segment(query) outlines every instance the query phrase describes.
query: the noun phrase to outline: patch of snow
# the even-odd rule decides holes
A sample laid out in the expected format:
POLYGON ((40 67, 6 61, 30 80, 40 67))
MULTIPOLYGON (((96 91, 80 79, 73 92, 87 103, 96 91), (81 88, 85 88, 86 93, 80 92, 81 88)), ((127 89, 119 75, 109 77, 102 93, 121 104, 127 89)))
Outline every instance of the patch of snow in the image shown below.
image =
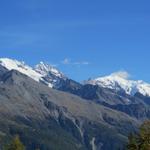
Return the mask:
POLYGON ((92 150, 96 150, 97 149, 95 143, 95 137, 93 137, 90 143, 92 147, 92 150))

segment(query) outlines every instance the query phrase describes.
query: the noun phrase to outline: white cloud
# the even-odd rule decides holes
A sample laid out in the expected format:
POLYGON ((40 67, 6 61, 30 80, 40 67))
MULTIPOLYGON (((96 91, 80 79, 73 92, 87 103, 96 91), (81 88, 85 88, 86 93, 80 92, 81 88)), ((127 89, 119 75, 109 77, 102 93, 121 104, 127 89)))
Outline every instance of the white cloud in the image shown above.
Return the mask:
POLYGON ((79 65, 77 66, 82 65, 89 65, 91 63, 87 61, 71 61, 71 59, 67 58, 65 58, 61 63, 65 65, 79 65))
POLYGON ((128 79, 132 76, 126 71, 117 71, 119 72, 115 72, 110 75, 117 76, 118 76, 125 79, 128 79))
POLYGON ((84 65, 89 65, 91 63, 89 62, 85 61, 81 63, 84 65))
POLYGON ((58 67, 60 65, 58 64, 52 64, 51 62, 51 66, 54 67, 58 67))
POLYGON ((70 59, 66 58, 62 61, 62 64, 66 64, 64 65, 69 64, 70 64, 70 59))

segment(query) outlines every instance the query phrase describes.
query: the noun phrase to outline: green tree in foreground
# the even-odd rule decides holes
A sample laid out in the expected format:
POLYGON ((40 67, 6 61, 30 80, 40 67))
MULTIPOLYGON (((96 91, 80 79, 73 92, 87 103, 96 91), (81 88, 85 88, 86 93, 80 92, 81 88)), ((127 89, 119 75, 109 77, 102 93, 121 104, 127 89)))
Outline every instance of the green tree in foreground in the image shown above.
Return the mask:
POLYGON ((130 150, 150 150, 150 121, 145 121, 147 122, 144 122, 141 126, 139 130, 139 134, 134 135, 132 134, 130 135, 128 139, 129 139, 129 144, 128 142, 127 149, 130 150))
POLYGON ((10 146, 9 144, 5 149, 6 150, 25 150, 25 147, 20 140, 19 136, 15 136, 11 143, 10 142, 10 146))

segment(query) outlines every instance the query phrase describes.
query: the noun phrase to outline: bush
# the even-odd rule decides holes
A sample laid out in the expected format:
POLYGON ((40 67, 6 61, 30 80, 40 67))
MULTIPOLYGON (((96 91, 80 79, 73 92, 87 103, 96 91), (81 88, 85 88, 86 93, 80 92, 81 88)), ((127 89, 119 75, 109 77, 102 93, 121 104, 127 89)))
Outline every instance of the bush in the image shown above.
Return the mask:
POLYGON ((150 150, 150 121, 145 121, 141 126, 139 130, 139 133, 137 134, 130 134, 129 138, 128 138, 129 140, 129 144, 128 142, 127 149, 130 150, 150 150))

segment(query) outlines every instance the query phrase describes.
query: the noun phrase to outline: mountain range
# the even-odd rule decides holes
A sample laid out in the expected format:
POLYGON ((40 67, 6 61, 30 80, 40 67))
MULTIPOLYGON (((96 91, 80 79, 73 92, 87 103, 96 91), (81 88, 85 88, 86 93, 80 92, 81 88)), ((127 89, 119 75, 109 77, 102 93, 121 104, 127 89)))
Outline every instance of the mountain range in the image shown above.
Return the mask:
MULTIPOLYGON (((57 88, 62 85, 61 84, 60 81, 65 81, 70 79, 57 69, 50 65, 43 62, 41 62, 34 67, 33 68, 25 64, 25 62, 21 62, 16 60, 14 60, 7 58, 1 58, 0 60, 0 64, 9 70, 11 70, 13 69, 18 71, 24 74, 28 75, 28 76, 36 81, 45 83, 47 85, 52 88, 57 88)), ((128 78, 128 76, 126 72, 118 72, 116 73, 112 73, 111 75, 103 77, 99 77, 95 79, 86 80, 84 81, 84 85, 87 84, 93 85, 97 85, 104 88, 112 89, 112 90, 125 92, 126 94, 134 96, 137 93, 139 93, 143 95, 144 96, 150 96, 150 84, 147 83, 141 80, 135 81, 126 79, 128 78)))
POLYGON ((82 83, 77 82, 63 74, 62 72, 48 64, 41 62, 34 67, 30 67, 23 62, 6 58, 1 58, 0 61, 0 127, 0 142, 2 146, 10 140, 14 134, 19 134, 27 149, 32 150, 39 148, 43 150, 109 150, 124 149, 127 142, 127 137, 130 132, 136 132, 139 125, 145 120, 150 118, 150 84, 143 81, 137 81, 129 80, 127 74, 123 72, 114 73, 108 76, 87 80, 82 83))

